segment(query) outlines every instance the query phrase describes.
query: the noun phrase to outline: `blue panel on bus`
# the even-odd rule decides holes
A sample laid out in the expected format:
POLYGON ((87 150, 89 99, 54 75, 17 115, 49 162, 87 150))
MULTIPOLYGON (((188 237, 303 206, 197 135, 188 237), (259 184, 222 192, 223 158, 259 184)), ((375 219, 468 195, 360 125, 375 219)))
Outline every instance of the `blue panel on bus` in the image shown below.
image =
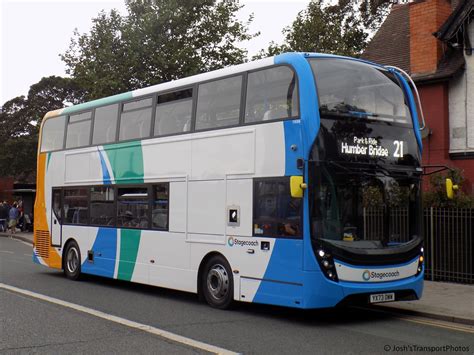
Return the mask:
POLYGON ((32 256, 33 262, 38 264, 42 264, 41 263, 38 258, 35 252, 33 250, 32 256))
POLYGON ((110 176, 104 157, 103 153, 99 150, 98 150, 100 158, 102 170, 103 178, 103 183, 106 184, 111 184, 112 182, 110 176))
POLYGON ((286 283, 272 281, 262 280, 257 293, 253 301, 253 302, 260 303, 284 306, 301 308, 304 304, 304 290, 303 285, 286 283))
POLYGON ((275 243, 273 247, 273 252, 263 278, 269 282, 262 281, 252 302, 291 306, 296 307, 302 304, 302 287, 303 283, 302 266, 303 240, 299 239, 275 239, 275 243))
POLYGON ((415 134, 419 147, 420 153, 422 153, 422 140, 419 127, 418 116, 414 98, 411 90, 407 82, 403 76, 396 71, 392 71, 397 77, 402 84, 404 92, 408 100, 410 110, 412 118, 415 134))
POLYGON ((344 295, 342 288, 338 283, 328 280, 321 271, 304 271, 304 303, 303 308, 319 308, 332 307, 338 304, 343 299, 344 295))
POLYGON ((400 280, 387 282, 373 283, 358 283, 342 281, 339 282, 343 290, 345 297, 352 294, 365 293, 380 293, 401 290, 413 290, 416 294, 418 298, 422 298, 423 289, 423 285, 424 271, 418 275, 400 280))
POLYGON ((85 261, 82 266, 82 271, 85 273, 113 278, 114 274, 116 258, 117 240, 117 229, 111 228, 98 228, 97 236, 92 248, 94 252, 94 262, 85 261))
MULTIPOLYGON (((291 65, 296 71, 298 78, 298 85, 300 102, 299 109, 301 130, 304 134, 300 141, 301 142, 295 155, 307 161, 314 142, 319 132, 320 122, 317 91, 312 70, 307 59, 307 55, 302 53, 286 53, 275 56, 275 64, 284 64, 291 65)), ((303 224, 305 238, 304 239, 305 246, 303 262, 305 270, 319 270, 310 242, 309 222, 303 224)), ((285 143, 287 152, 286 167, 286 175, 291 175, 291 173, 296 167, 292 168, 296 162, 291 161, 292 156, 288 150, 292 146, 285 143)), ((304 202, 304 215, 309 216, 309 209, 308 198, 306 195, 303 200, 304 202)), ((291 138, 291 130, 287 133, 289 123, 285 122, 285 141, 291 138)), ((305 164, 304 176, 306 181, 308 181, 307 170, 307 164, 305 164)), ((299 171, 298 176, 304 173, 299 171)))
POLYGON ((297 168, 297 158, 303 158, 303 154, 301 135, 301 129, 300 120, 294 120, 292 121, 284 121, 285 151, 285 176, 303 175, 303 171, 297 168))
POLYGON ((310 65, 306 58, 300 53, 286 53, 275 56, 275 64, 290 64, 295 70, 298 77, 298 85, 300 101, 300 106, 299 106, 302 129, 305 131, 304 140, 299 148, 299 156, 307 159, 310 150, 318 133, 320 122, 316 86, 310 65))

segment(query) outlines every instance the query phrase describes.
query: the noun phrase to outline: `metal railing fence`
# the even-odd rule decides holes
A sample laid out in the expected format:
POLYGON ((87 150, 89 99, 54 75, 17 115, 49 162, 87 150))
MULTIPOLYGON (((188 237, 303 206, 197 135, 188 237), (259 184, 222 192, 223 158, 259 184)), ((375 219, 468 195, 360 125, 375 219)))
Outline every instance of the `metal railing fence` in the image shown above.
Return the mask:
MULTIPOLYGON (((425 208, 423 212, 423 219, 425 262, 425 279, 430 280, 474 284, 474 209, 438 208, 425 208)), ((390 242, 406 242, 410 239, 409 230, 409 215, 406 208, 399 208, 390 210, 390 220, 389 228, 390 242)), ((385 223, 384 210, 376 208, 365 208, 363 214, 364 233, 365 239, 372 240, 380 239, 385 223)))
POLYGON ((424 219, 425 271, 425 279, 436 281, 441 281, 474 284, 474 209, 436 208, 426 208, 424 211, 424 219))

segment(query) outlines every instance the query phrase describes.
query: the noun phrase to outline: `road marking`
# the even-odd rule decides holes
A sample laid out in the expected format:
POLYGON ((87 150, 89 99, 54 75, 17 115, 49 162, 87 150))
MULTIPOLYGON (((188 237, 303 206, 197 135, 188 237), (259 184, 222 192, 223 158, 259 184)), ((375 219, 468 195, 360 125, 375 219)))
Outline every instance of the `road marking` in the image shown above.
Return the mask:
POLYGON ((32 257, 32 254, 22 254, 25 256, 32 257))
MULTIPOLYGON (((370 311, 382 313, 389 314, 395 318, 398 319, 410 322, 415 323, 448 329, 458 331, 474 334, 474 328, 468 325, 456 324, 450 322, 439 320, 433 320, 421 317, 409 315, 402 315, 398 313, 385 310, 375 309, 370 309, 370 311)), ((368 308, 360 307, 353 307, 363 310, 369 310, 368 308)))
POLYGON ((452 325, 448 323, 444 323, 435 321, 431 321, 422 319, 415 318, 411 316, 408 316, 404 317, 395 317, 402 320, 405 320, 410 322, 429 325, 442 328, 459 331, 474 334, 474 329, 468 326, 456 325, 452 325))
POLYGON ((14 254, 14 252, 10 251, 6 251, 0 250, 1 254, 2 253, 14 254))
POLYGON ((239 354, 228 350, 215 346, 182 336, 154 327, 144 324, 132 321, 96 310, 44 295, 27 290, 0 283, 0 288, 38 299, 82 312, 113 322, 132 328, 141 330, 191 347, 217 354, 239 354))
POLYGON ((31 248, 33 247, 32 243, 30 243, 20 239, 12 239, 18 242, 22 243, 30 247, 31 248))

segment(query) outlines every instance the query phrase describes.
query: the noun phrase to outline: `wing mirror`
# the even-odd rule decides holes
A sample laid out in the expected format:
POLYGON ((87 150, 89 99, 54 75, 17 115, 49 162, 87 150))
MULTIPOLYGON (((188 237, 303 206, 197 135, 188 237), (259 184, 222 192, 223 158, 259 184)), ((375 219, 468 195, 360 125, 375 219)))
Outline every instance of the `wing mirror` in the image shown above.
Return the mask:
POLYGON ((304 191, 307 187, 307 184, 303 182, 303 177, 301 176, 291 176, 290 179, 290 187, 291 197, 296 198, 302 198, 303 196, 304 191))
POLYGON ((457 184, 453 184, 452 180, 450 178, 446 178, 446 192, 448 199, 453 199, 454 195, 454 191, 456 191, 460 188, 459 187, 457 184))

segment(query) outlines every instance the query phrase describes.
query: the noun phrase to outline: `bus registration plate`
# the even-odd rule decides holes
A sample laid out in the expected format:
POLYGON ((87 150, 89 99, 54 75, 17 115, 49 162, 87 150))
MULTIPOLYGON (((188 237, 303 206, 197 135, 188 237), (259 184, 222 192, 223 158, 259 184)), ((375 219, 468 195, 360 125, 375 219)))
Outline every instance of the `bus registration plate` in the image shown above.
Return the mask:
POLYGON ((374 294, 370 295, 370 303, 375 303, 388 302, 395 301, 395 293, 385 293, 381 294, 374 294))

